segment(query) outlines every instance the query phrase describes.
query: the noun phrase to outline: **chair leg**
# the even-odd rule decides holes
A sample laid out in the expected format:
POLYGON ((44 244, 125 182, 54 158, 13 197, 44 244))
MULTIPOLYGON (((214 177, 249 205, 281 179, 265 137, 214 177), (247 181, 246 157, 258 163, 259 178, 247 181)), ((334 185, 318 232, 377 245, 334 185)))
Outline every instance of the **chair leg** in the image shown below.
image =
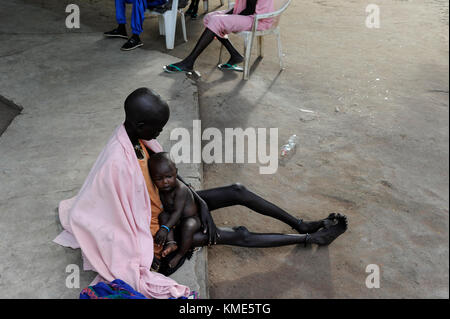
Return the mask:
POLYGON ((180 9, 181 19, 182 29, 184 41, 187 42, 188 40, 187 41, 187 36, 185 20, 185 16, 183 11, 181 10, 180 9))
POLYGON ((249 78, 250 64, 252 47, 253 45, 253 38, 254 40, 253 34, 249 34, 246 36, 245 45, 245 57, 244 68, 244 72, 243 76, 244 80, 248 80, 249 78))
POLYGON ((258 39, 258 51, 259 57, 263 58, 262 57, 264 56, 263 47, 264 42, 263 37, 264 36, 259 36, 258 39))
POLYGON ((204 0, 203 3, 203 7, 205 12, 208 12, 208 0, 204 0))
POLYGON ((165 35, 165 28, 164 15, 159 15, 158 17, 159 27, 159 31, 160 35, 165 35))
POLYGON ((279 29, 277 29, 276 34, 278 45, 278 53, 279 57, 280 69, 284 69, 283 56, 282 50, 281 39, 279 29))
POLYGON ((165 27, 166 47, 168 49, 172 49, 174 48, 174 44, 176 27, 176 12, 174 17, 173 18, 173 14, 164 14, 165 27))

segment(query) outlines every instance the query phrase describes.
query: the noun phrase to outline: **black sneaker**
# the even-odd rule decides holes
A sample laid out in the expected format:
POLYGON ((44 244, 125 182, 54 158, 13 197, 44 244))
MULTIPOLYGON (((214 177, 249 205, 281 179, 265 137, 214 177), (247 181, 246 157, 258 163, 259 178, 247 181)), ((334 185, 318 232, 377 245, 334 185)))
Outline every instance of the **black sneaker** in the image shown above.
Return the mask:
POLYGON ((128 36, 126 30, 127 29, 121 30, 118 28, 115 29, 111 31, 105 32, 104 31, 104 36, 114 38, 112 37, 119 38, 123 38, 128 39, 128 36))
POLYGON ((135 35, 133 35, 133 36, 129 38, 127 42, 121 47, 121 50, 126 51, 132 50, 137 48, 141 46, 143 46, 143 44, 140 39, 139 36, 135 35))

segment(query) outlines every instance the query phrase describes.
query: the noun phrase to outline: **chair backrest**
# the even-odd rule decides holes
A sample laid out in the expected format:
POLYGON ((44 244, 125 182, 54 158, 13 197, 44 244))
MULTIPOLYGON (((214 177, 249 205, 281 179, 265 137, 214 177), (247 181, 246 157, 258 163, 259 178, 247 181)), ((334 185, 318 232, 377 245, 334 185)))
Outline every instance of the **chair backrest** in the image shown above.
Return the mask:
POLYGON ((272 27, 277 27, 281 18, 282 13, 287 9, 291 2, 291 0, 273 0, 273 13, 276 14, 272 19, 274 20, 272 27))
MULTIPOLYGON (((272 17, 271 17, 274 21, 272 25, 272 28, 274 28, 278 25, 281 18, 282 13, 287 9, 291 2, 291 0, 272 0, 273 2, 273 11, 267 14, 271 14, 272 17)), ((228 0, 228 8, 234 7, 235 3, 234 1, 228 0)))
POLYGON ((164 4, 156 6, 149 6, 148 10, 153 13, 159 14, 163 14, 168 11, 172 11, 175 15, 180 5, 182 9, 183 8, 187 5, 188 1, 189 0, 167 0, 164 4))
MULTIPOLYGON (((291 1, 292 0, 273 0, 273 11, 271 12, 279 11, 277 10, 283 9, 282 11, 286 10, 286 9, 289 5, 291 1)), ((235 3, 235 1, 229 0, 228 1, 228 8, 234 7, 235 3)))
POLYGON ((167 0, 167 2, 162 6, 161 6, 163 10, 162 12, 169 11, 173 11, 174 9, 175 13, 177 11, 180 4, 185 6, 183 6, 183 8, 186 6, 188 1, 184 0, 167 0))

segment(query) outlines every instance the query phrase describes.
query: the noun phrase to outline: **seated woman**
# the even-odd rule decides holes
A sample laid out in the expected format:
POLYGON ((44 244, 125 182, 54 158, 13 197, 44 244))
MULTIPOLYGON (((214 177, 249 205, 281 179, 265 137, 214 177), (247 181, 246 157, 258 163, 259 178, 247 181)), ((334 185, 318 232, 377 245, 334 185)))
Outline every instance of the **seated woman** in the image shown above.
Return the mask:
MULTIPOLYGON (((215 37, 223 44, 230 54, 230 58, 227 63, 219 65, 220 69, 242 71, 244 70, 236 65, 244 61, 243 56, 236 50, 228 39, 228 34, 233 32, 250 31, 253 24, 253 15, 256 14, 268 13, 273 11, 273 0, 237 0, 233 9, 213 12, 206 15, 204 21, 205 29, 193 50, 187 57, 180 62, 167 65, 162 68, 168 73, 185 72, 192 72, 195 62, 198 57, 212 41, 215 37)), ((259 21, 258 30, 264 30, 270 28, 273 19, 267 18, 259 21)))
MULTIPOLYGON (((159 249, 152 237, 156 236, 161 225, 158 217, 163 211, 160 195, 149 173, 148 160, 152 154, 162 152, 162 148, 156 140, 169 120, 170 112, 168 105, 159 95, 146 88, 138 88, 125 99, 125 122, 117 128, 99 156, 77 196, 59 203, 59 214, 61 223, 65 230, 53 241, 63 246, 82 249, 85 270, 95 270, 98 274, 95 283, 101 280, 110 282, 119 278, 147 297, 161 298, 189 296, 189 288, 163 276, 176 270, 182 263, 182 258, 173 269, 167 266, 177 253, 176 243, 169 244, 172 239, 169 235, 174 235, 173 240, 183 245, 176 228, 167 235, 168 245, 159 249), (162 259, 161 268, 156 264, 161 255, 166 256, 162 259), (149 269, 159 270, 160 274, 152 272, 149 269)), ((202 225, 187 223, 184 230, 193 234, 190 248, 216 244, 252 247, 271 247, 295 244, 306 244, 313 243, 321 245, 329 244, 348 229, 346 216, 332 214, 325 219, 309 222, 297 218, 238 184, 195 192, 178 176, 179 180, 188 187, 196 203, 197 215, 202 225), (216 228, 210 211, 234 205, 243 205, 258 213, 278 219, 296 230, 300 234, 253 233, 241 226, 229 230, 216 228)))

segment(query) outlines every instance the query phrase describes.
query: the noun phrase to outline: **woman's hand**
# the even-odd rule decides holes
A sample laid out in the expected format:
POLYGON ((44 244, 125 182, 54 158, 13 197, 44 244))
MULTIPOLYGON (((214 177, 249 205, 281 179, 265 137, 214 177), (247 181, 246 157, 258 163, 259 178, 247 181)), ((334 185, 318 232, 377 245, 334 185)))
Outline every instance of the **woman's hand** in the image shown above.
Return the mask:
POLYGON ((219 239, 219 235, 217 232, 217 228, 213 220, 207 205, 205 201, 198 196, 198 194, 195 195, 197 195, 197 199, 199 203, 199 213, 201 220, 204 234, 207 234, 208 238, 208 245, 215 244, 216 244, 218 237, 219 239))

